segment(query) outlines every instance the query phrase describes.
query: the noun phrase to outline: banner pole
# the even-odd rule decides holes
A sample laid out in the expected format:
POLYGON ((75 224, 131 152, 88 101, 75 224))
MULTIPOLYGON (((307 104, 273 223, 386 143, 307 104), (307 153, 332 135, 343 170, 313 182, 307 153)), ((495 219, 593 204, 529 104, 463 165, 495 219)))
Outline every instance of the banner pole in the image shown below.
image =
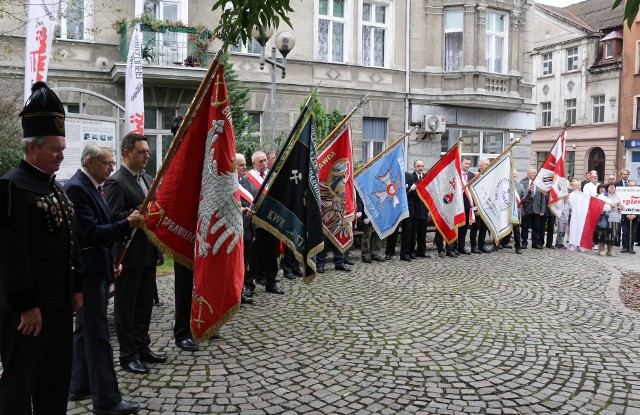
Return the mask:
POLYGON ((368 95, 362 95, 359 100, 359 101, 356 105, 345 117, 327 136, 318 146, 317 149, 318 152, 335 136, 358 109, 368 101, 368 95))

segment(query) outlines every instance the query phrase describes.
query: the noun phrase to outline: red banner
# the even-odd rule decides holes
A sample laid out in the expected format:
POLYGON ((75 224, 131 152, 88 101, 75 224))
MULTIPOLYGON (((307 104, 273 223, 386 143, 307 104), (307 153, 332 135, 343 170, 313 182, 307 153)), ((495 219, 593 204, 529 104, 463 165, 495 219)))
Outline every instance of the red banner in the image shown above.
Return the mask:
POLYGON ((320 183, 320 191, 323 232, 343 254, 351 247, 353 241, 352 220, 354 220, 356 207, 353 180, 353 171, 351 137, 351 129, 349 125, 328 144, 318 155, 318 176, 320 183))
POLYGON ((243 257, 242 218, 239 206, 238 180, 235 168, 235 144, 227 91, 221 65, 211 80, 202 100, 196 103, 195 114, 166 173, 158 190, 156 198, 145 217, 145 231, 158 246, 172 254, 175 260, 194 269, 194 292, 191 317, 191 329, 195 340, 209 339, 238 309, 244 274, 243 257))

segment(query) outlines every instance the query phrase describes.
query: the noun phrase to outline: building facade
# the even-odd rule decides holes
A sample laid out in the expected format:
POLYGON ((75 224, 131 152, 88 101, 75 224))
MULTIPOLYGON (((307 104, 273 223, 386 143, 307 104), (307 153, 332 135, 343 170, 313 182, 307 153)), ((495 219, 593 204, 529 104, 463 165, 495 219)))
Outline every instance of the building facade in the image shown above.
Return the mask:
MULTIPOLYGON (((370 98, 351 119, 354 141, 354 159, 366 162, 408 130, 417 127, 406 141, 409 163, 420 157, 428 167, 461 137, 463 154, 472 155, 474 167, 480 157, 495 158, 516 138, 535 129, 532 68, 528 52, 532 49, 533 8, 530 1, 515 0, 511 2, 488 0, 481 4, 467 0, 307 0, 290 4, 295 10, 290 16, 293 28, 281 27, 274 32, 292 31, 296 45, 287 57, 286 79, 276 79, 275 129, 277 137, 286 134, 295 122, 302 102, 314 86, 319 84, 320 99, 327 110, 347 114, 365 93, 370 98)), ((77 0, 68 4, 60 23, 54 47, 56 55, 49 68, 49 82, 59 93, 71 117, 87 121, 113 122, 118 136, 123 124, 125 55, 129 33, 113 23, 146 13, 158 19, 179 22, 188 26, 215 26, 220 12, 210 10, 211 2, 204 0, 111 0, 98 7, 94 0, 77 0)), ((174 117, 185 113, 205 72, 206 60, 192 44, 199 34, 193 32, 144 33, 145 133, 151 137, 151 173, 158 167, 171 139, 169 128, 174 117)), ((271 68, 260 69, 257 44, 253 42, 248 45, 234 45, 231 60, 239 80, 252 91, 245 109, 254 121, 263 140, 268 140, 271 127, 271 68)), ((21 94, 25 34, 20 22, 4 18, 2 44, 13 52, 0 61, 1 85, 6 90, 21 94)), ((514 149, 517 170, 524 171, 530 164, 530 136, 526 136, 514 149)), ((210 54, 219 48, 219 41, 207 45, 210 54)), ((26 8, 13 11, 26 17, 26 8)), ((265 47, 270 52, 274 42, 272 38, 265 47)))
POLYGON ((535 99, 538 104, 536 112, 536 131, 533 136, 531 156, 531 164, 539 169, 567 121, 572 125, 567 130, 566 164, 567 176, 583 179, 586 171, 597 170, 601 181, 607 175, 616 174, 621 167, 617 160, 619 143, 618 118, 620 98, 620 78, 622 66, 622 7, 611 11, 611 3, 605 0, 588 0, 565 8, 543 5, 535 5, 535 25, 538 29, 534 35, 534 46, 532 57, 534 78, 536 84, 535 99))
POLYGON ((640 20, 636 19, 629 29, 625 23, 623 35, 624 41, 622 75, 620 89, 621 93, 620 106, 620 144, 619 161, 620 165, 629 169, 633 180, 640 183, 640 20))

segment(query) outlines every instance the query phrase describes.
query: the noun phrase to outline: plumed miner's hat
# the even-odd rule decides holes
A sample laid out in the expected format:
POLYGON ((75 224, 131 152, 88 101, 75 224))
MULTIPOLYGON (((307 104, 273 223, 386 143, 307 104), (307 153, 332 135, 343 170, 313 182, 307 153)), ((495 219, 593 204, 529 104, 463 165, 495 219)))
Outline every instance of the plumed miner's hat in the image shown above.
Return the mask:
POLYGON ((23 137, 52 136, 65 136, 65 110, 58 96, 43 82, 40 81, 33 84, 31 89, 32 93, 19 116, 22 117, 23 137))

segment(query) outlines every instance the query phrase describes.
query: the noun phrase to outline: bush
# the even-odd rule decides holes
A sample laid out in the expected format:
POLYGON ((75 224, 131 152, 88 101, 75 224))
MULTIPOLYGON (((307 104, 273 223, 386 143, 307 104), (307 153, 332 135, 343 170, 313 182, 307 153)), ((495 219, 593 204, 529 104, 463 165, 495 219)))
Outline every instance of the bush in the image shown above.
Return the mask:
POLYGON ((22 157, 21 143, 22 135, 22 129, 18 115, 22 108, 20 104, 22 101, 22 96, 0 97, 0 176, 17 165, 22 157))

